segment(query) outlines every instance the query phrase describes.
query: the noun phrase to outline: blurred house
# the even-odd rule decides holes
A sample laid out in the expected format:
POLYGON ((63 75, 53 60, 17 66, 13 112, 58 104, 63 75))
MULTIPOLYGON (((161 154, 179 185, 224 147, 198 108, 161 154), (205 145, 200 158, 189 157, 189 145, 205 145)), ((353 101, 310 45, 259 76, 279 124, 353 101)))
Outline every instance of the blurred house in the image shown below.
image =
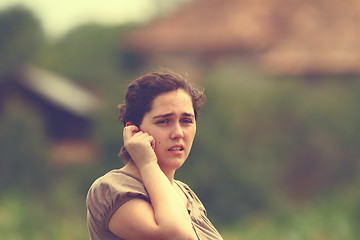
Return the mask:
POLYGON ((169 59, 182 59, 190 65, 212 64, 229 59, 242 59, 272 74, 281 75, 301 75, 305 76, 332 75, 358 75, 360 71, 360 2, 356 0, 349 0, 345 2, 340 0, 192 0, 167 16, 157 19, 148 25, 136 30, 129 36, 127 45, 130 50, 151 61, 161 62, 159 59, 168 59, 163 62, 171 62, 169 59))
POLYGON ((64 166, 75 163, 86 163, 94 160, 96 149, 90 139, 91 131, 91 119, 98 105, 98 99, 91 93, 62 76, 56 74, 33 66, 26 66, 17 72, 8 76, 0 82, 0 103, 12 98, 21 99, 28 107, 32 108, 41 115, 44 120, 45 128, 48 139, 51 141, 51 147, 49 151, 50 162, 56 166, 64 166))

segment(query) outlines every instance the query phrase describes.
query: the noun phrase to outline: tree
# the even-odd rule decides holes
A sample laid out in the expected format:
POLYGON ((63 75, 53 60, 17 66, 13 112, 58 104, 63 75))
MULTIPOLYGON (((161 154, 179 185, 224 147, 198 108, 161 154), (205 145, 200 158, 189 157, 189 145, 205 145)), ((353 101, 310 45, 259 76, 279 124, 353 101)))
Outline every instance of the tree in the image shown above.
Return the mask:
POLYGON ((44 42, 44 34, 41 26, 39 22, 30 11, 20 6, 15 6, 0 12, 0 79, 4 79, 3 76, 16 70, 21 65, 29 61, 37 52, 39 48, 44 42))
POLYGON ((13 187, 24 187, 27 189, 35 187, 40 188, 46 185, 45 176, 47 172, 46 154, 47 144, 43 127, 44 125, 36 112, 30 110, 28 106, 24 105, 21 101, 12 98, 10 101, 6 101, 4 105, 4 114, 0 121, 0 187, 4 190, 10 189, 13 187))

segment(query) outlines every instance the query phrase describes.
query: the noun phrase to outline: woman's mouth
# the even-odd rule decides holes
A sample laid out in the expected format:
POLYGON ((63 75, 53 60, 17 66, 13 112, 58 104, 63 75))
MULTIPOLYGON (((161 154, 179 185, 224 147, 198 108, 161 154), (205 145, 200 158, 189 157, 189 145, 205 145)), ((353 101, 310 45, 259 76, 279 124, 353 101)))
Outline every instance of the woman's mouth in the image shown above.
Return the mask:
POLYGON ((172 147, 167 150, 169 151, 183 151, 184 149, 185 148, 181 145, 174 145, 176 146, 172 146, 172 147))

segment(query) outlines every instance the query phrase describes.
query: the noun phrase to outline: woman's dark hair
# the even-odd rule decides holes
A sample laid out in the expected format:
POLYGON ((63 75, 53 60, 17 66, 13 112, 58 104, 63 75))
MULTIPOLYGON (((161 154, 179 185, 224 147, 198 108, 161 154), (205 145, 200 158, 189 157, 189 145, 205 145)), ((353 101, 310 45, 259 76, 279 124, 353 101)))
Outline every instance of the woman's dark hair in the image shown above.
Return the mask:
MULTIPOLYGON (((132 81, 128 87, 124 102, 119 105, 119 119, 125 127, 127 122, 130 122, 137 126, 141 125, 144 115, 151 110, 153 100, 160 94, 181 89, 188 93, 192 100, 195 117, 197 119, 200 109, 205 102, 206 98, 204 92, 197 89, 184 77, 179 74, 171 72, 160 73, 154 72, 140 77, 132 81)), ((125 148, 123 147, 119 155, 127 161, 131 159, 125 148)))

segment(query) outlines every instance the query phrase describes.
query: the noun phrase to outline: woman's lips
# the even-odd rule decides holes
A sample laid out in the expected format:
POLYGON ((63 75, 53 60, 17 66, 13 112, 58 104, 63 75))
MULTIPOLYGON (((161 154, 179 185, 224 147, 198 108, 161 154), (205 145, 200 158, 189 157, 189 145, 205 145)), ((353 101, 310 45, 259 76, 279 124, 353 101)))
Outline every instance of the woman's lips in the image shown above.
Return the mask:
POLYGON ((183 151, 184 149, 185 148, 181 145, 175 145, 171 147, 167 150, 170 151, 183 151))

